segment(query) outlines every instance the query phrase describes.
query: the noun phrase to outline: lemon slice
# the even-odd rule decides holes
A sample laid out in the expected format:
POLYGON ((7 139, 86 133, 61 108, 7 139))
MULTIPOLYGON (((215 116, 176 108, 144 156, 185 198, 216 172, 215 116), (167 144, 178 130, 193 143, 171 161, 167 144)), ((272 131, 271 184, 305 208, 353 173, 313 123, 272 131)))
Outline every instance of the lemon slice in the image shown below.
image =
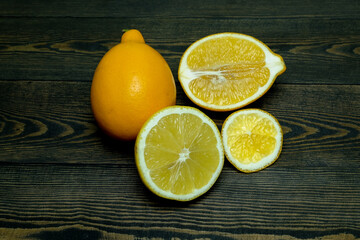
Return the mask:
POLYGON ((187 96, 197 105, 210 110, 219 111, 228 111, 237 109, 246 105, 254 101, 267 92, 274 82, 277 76, 285 71, 286 67, 284 62, 281 56, 272 52, 264 43, 250 36, 238 33, 219 33, 202 38, 194 43, 184 52, 179 65, 178 77, 182 87, 187 96))
POLYGON ((221 133, 226 157, 238 170, 249 173, 261 170, 274 163, 278 158, 281 152, 283 140, 283 135, 281 127, 277 119, 267 112, 257 109, 245 109, 232 113, 224 122, 221 133))
POLYGON ((208 191, 216 181, 222 169, 224 161, 224 155, 221 136, 219 130, 213 121, 203 113, 197 109, 190 107, 174 106, 165 108, 152 116, 143 126, 137 138, 135 145, 135 158, 139 174, 143 182, 152 192, 161 197, 174 200, 183 201, 188 201, 196 198, 208 191))

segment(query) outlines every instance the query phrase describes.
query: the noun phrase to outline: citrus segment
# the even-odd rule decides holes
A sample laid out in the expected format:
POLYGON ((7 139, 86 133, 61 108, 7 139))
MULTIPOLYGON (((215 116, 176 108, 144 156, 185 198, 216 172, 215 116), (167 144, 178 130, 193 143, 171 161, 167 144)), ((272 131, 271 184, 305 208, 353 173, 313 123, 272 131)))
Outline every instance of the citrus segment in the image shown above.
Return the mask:
POLYGON ((222 130, 223 143, 227 159, 239 170, 245 172, 253 172, 258 171, 270 165, 277 160, 281 151, 283 138, 281 127, 276 118, 264 111, 256 109, 248 109, 238 111, 230 115, 225 121, 222 130))
POLYGON ((170 199, 182 201, 187 201, 195 198, 208 191, 215 182, 221 172, 224 160, 224 156, 221 137, 218 129, 214 122, 202 112, 194 108, 175 106, 161 110, 149 119, 142 128, 136 140, 135 151, 136 162, 140 176, 145 185, 153 192, 159 196, 170 199))
POLYGON ((263 95, 271 86, 278 75, 285 71, 286 68, 283 59, 278 55, 272 52, 265 44, 250 36, 237 33, 219 33, 202 38, 191 45, 185 52, 181 60, 178 73, 180 82, 187 96, 196 104, 207 109, 218 111, 227 111, 236 109, 244 106, 254 101, 263 95))

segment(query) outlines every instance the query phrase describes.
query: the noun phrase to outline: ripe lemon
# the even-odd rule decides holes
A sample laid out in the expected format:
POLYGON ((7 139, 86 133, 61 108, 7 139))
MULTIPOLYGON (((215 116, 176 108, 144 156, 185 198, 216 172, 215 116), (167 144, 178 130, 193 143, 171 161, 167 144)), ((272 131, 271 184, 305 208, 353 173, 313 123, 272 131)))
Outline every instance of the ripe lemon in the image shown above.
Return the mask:
POLYGON ((281 56, 272 52, 264 43, 250 36, 238 33, 219 33, 202 38, 191 45, 184 53, 180 62, 178 74, 179 80, 183 89, 187 96, 197 105, 210 110, 219 111, 228 111, 237 109, 246 105, 254 101, 267 92, 274 82, 276 77, 285 71, 286 67, 284 62, 281 56))
POLYGON ((283 140, 283 135, 281 127, 277 119, 267 112, 257 109, 246 109, 234 112, 224 122, 221 133, 226 157, 238 170, 249 173, 258 171, 263 169, 275 162, 278 158, 281 152, 283 140))
POLYGON ((91 90, 91 105, 96 120, 99 126, 107 133, 111 136, 124 140, 131 140, 135 139, 140 129, 146 120, 157 111, 168 106, 174 105, 176 101, 176 89, 174 79, 171 71, 165 59, 155 50, 145 43, 143 36, 138 30, 133 29, 124 33, 122 37, 121 43, 110 49, 102 58, 97 67, 93 78, 91 90))
POLYGON ((162 109, 150 118, 143 126, 137 138, 135 145, 135 158, 139 174, 143 182, 152 192, 161 197, 174 200, 183 201, 188 201, 196 198, 208 191, 216 181, 222 169, 224 161, 224 155, 221 137, 219 130, 213 121, 198 109, 190 107, 174 106, 162 109))

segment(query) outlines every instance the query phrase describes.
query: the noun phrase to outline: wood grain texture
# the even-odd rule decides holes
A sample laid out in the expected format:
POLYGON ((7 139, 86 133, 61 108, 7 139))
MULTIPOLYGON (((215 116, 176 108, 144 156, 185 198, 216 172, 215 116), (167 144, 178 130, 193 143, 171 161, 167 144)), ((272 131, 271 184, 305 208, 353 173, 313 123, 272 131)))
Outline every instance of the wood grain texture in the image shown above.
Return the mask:
POLYGON ((283 168, 277 165, 255 174, 241 174, 227 163, 218 181, 210 191, 197 200, 187 203, 176 203, 157 198, 143 186, 133 164, 127 167, 115 165, 97 166, 84 165, 80 168, 73 165, 6 165, 1 167, 0 228, 4 229, 19 228, 23 230, 18 232, 40 239, 47 235, 85 234, 89 232, 93 239, 100 239, 103 234, 123 234, 139 238, 144 237, 150 238, 160 236, 165 238, 172 237, 187 238, 233 239, 246 234, 256 234, 267 236, 286 236, 290 239, 309 237, 322 237, 330 235, 340 235, 346 233, 354 237, 360 237, 360 204, 359 199, 360 189, 358 182, 359 168, 348 169, 328 168, 299 169, 283 168))
POLYGON ((279 83, 332 84, 358 84, 360 77, 360 38, 359 34, 360 26, 360 20, 348 18, 331 19, 327 18, 233 18, 229 17, 223 18, 178 18, 156 17, 148 19, 142 18, 45 18, 21 18, 0 18, 0 73, 0 80, 46 80, 50 81, 61 80, 85 81, 90 82, 96 67, 101 58, 111 47, 120 42, 123 29, 136 28, 141 30, 147 43, 161 53, 168 62, 176 78, 178 67, 182 55, 189 45, 195 41, 210 34, 229 31, 248 34, 257 38, 264 42, 274 51, 283 57, 287 66, 287 72, 278 79, 279 83))
POLYGON ((259 0, 255 1, 233 0, 224 1, 220 3, 216 0, 198 1, 189 0, 177 1, 173 0, 167 1, 162 1, 158 0, 145 2, 140 0, 128 1, 123 1, 109 0, 105 2, 100 0, 92 1, 81 0, 67 1, 53 0, 50 5, 46 0, 36 0, 31 2, 24 0, 4 0, 0 2, 0 15, 10 17, 14 16, 41 17, 68 17, 130 17, 134 16, 149 17, 163 16, 172 17, 193 17, 191 16, 206 17, 250 16, 258 18, 278 16, 287 17, 314 17, 319 16, 324 17, 348 17, 359 18, 359 11, 360 7, 358 1, 348 0, 343 0, 340 2, 332 0, 320 0, 315 2, 310 0, 299 0, 287 1, 277 0, 273 1, 259 0))
MULTIPOLYGON (((273 0, 244 1, 240 0, 177 1, 99 0, 50 1, 2 0, 0 4, 0 240, 112 240, 119 239, 140 240, 175 239, 316 240, 356 240, 360 239, 360 51, 360 2, 352 0, 297 0, 293 1, 273 0), (185 95, 176 77, 181 55, 191 43, 210 34, 229 31, 249 34, 259 39, 284 58, 287 68, 286 72, 277 78, 274 86, 264 96, 247 107, 259 108, 270 112, 280 121, 284 134, 284 145, 280 158, 271 166, 255 174, 242 174, 226 161, 218 182, 204 196, 187 203, 179 203, 155 197, 141 182, 134 161, 133 142, 118 142, 104 135, 95 123, 90 106, 90 89, 92 77, 99 60, 109 49, 120 41, 123 29, 136 28, 142 32, 147 43, 162 54, 172 69, 177 86, 177 105, 195 106, 185 95)), ((220 128, 229 113, 219 113, 203 110, 220 128)))
MULTIPOLYGON (((0 96, 0 150, 0 162, 25 162, 90 163, 117 163, 121 161, 133 159, 133 142, 127 143, 114 141, 103 134, 97 127, 91 111, 90 100, 90 89, 91 83, 79 82, 10 81, 0 83, 0 88, 3 92, 0 96)), ((360 129, 360 112, 352 110, 360 100, 360 86, 338 86, 277 84, 263 97, 248 107, 262 108, 276 116, 283 128, 284 134, 284 144, 283 153, 297 155, 296 159, 301 159, 300 153, 312 154, 311 160, 315 161, 318 155, 331 153, 341 158, 347 156, 352 164, 359 163, 360 129), (335 98, 340 97, 341 101, 329 103, 335 98), (317 101, 320 96, 321 102, 317 101)), ((214 120, 220 129, 223 122, 230 113, 218 113, 202 110, 214 120)), ((177 86, 177 105, 195 106, 187 98, 180 86, 177 86)))

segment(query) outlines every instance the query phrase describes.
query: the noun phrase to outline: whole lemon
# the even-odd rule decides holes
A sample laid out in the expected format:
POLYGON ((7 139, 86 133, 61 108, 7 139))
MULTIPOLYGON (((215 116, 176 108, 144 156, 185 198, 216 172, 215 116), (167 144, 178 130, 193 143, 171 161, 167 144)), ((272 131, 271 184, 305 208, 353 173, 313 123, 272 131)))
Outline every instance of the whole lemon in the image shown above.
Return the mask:
POLYGON ((146 120, 157 111, 165 107, 176 104, 176 88, 173 76, 170 67, 162 56, 154 49, 145 43, 143 36, 138 30, 132 29, 124 33, 119 44, 110 49, 103 57, 99 63, 94 74, 91 89, 91 105, 94 116, 99 126, 109 135, 115 138, 123 140, 131 140, 135 139, 140 129, 146 120))

